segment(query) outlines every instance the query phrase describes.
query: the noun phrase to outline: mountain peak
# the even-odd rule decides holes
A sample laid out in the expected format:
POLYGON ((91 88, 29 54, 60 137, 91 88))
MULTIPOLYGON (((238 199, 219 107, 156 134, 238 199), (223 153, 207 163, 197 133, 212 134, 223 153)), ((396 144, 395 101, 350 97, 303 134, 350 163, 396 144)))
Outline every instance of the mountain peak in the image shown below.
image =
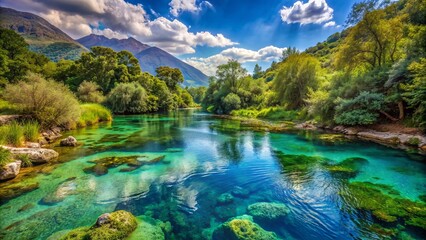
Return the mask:
POLYGON ((131 37, 125 39, 109 38, 103 35, 90 34, 90 35, 81 38, 77 40, 80 43, 88 48, 90 48, 94 46, 102 46, 111 48, 116 51, 118 51, 127 50, 131 52, 135 55, 140 52, 146 49, 150 48, 150 46, 146 44, 144 44, 131 37))

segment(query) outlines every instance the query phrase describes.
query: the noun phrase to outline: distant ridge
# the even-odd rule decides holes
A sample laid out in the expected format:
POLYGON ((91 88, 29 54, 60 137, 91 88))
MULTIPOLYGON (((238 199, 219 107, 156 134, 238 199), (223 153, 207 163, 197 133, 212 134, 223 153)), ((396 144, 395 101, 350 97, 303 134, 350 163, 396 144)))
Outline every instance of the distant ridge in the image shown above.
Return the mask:
POLYGON ((144 44, 131 37, 127 39, 121 39, 111 38, 111 39, 101 35, 90 34, 90 35, 84 37, 77 40, 79 43, 88 48, 90 48, 94 46, 102 46, 111 48, 116 51, 120 51, 125 50, 132 52, 135 55, 140 52, 146 49, 150 48, 150 46, 146 44, 144 44))
POLYGON ((183 85, 188 86, 204 86, 208 85, 208 76, 207 76, 199 70, 192 66, 182 61, 165 51, 157 47, 152 47, 146 44, 144 44, 133 38, 124 39, 108 38, 102 35, 92 34, 76 40, 88 49, 94 46, 102 46, 111 48, 116 51, 127 50, 133 53, 139 60, 142 70, 156 76, 155 69, 161 66, 167 66, 180 69, 183 75, 185 80, 183 85))
POLYGON ((74 40, 60 29, 54 26, 44 19, 34 14, 18 11, 8 8, 0 7, 0 27, 13 30, 20 34, 26 41, 30 45, 30 49, 36 52, 42 53, 54 61, 57 61, 61 59, 70 59, 74 60, 78 58, 82 52, 88 51, 86 48, 74 40))

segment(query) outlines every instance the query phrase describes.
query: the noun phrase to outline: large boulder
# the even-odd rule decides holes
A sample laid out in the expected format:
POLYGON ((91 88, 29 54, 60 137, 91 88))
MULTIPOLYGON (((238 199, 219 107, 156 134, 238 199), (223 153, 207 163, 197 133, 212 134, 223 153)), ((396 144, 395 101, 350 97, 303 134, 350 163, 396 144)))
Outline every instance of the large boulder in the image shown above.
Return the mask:
POLYGON ((245 240, 243 239, 252 240, 272 240, 279 239, 275 233, 267 231, 262 228, 257 224, 253 222, 249 217, 243 216, 242 217, 238 217, 231 220, 220 225, 213 233, 212 239, 216 240, 220 240, 224 239, 229 240, 245 240))
POLYGON ((4 147, 7 148, 12 154, 19 155, 27 155, 32 163, 44 163, 49 162, 53 159, 57 158, 59 155, 57 152, 51 149, 39 148, 22 148, 4 147))
POLYGON ((285 204, 279 203, 263 202, 260 202, 249 205, 247 209, 249 215, 253 216, 254 220, 257 221, 273 221, 281 219, 287 215, 289 212, 290 214, 290 210, 285 204))
POLYGON ((70 146, 72 147, 77 146, 78 142, 77 141, 73 136, 70 136, 66 138, 61 140, 60 142, 60 146, 70 146))
POLYGON ((21 167, 22 161, 18 160, 17 161, 11 162, 3 166, 0 170, 0 180, 6 180, 14 178, 18 175, 21 167))

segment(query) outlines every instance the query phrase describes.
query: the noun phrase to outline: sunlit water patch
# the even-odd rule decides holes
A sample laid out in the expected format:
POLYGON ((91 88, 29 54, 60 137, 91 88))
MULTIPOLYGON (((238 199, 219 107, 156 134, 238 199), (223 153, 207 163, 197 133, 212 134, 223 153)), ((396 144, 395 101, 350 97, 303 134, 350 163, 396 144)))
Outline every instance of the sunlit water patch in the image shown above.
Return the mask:
MULTIPOLYGON (((259 217, 252 220, 268 231, 273 231, 279 239, 340 239, 413 237, 420 239, 424 231, 420 225, 425 222, 424 202, 420 201, 426 192, 424 156, 408 153, 367 142, 311 132, 273 133, 252 131, 231 120, 219 120, 196 111, 181 111, 164 115, 116 116, 113 123, 64 133, 75 136, 83 145, 75 149, 57 148, 61 155, 54 170, 23 179, 23 184, 38 183, 38 189, 9 200, 0 206, 0 239, 46 239, 66 230, 93 224, 102 213, 118 210, 127 210, 134 214, 142 224, 132 235, 132 239, 148 238, 185 239, 211 239, 216 228, 230 219, 250 213, 247 208, 254 203, 269 203, 284 204, 288 210, 283 217, 264 222, 259 217), (371 188, 378 188, 376 195, 386 200, 387 196, 408 201, 395 208, 400 214, 396 217, 371 203, 360 205, 362 194, 359 190, 376 191, 371 188), (415 207, 419 210, 416 214, 408 211, 415 207), (369 182, 366 188, 358 182, 369 182)), ((8 185, 2 183, 3 190, 8 185)))

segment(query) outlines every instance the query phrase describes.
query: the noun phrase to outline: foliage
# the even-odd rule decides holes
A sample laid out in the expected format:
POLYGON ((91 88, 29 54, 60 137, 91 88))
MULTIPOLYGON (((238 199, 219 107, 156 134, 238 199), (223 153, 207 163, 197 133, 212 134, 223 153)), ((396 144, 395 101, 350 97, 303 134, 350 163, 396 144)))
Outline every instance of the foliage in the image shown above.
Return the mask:
POLYGON ((168 66, 161 66, 163 67, 158 67, 156 70, 157 75, 156 75, 160 80, 164 81, 169 89, 174 90, 175 90, 177 86, 179 83, 183 83, 184 79, 182 74, 180 70, 176 68, 166 67, 168 66))
POLYGON ((34 121, 27 121, 21 125, 23 130, 23 134, 26 141, 29 141, 34 142, 38 140, 39 136, 40 127, 38 122, 34 121))
POLYGON ((123 114, 128 113, 143 113, 149 111, 148 98, 146 91, 140 84, 133 82, 135 83, 122 83, 117 85, 110 93, 107 98, 107 103, 111 110, 115 113, 123 114))
POLYGON ((284 104, 290 109, 294 109, 302 107, 304 104, 304 100, 307 96, 308 88, 315 89, 318 84, 318 74, 320 70, 320 65, 318 60, 311 56, 303 53, 301 54, 296 53, 289 56, 285 59, 280 67, 278 75, 274 78, 274 89, 277 94, 278 101, 283 104, 284 104))
POLYGON ((410 108, 412 108, 414 112, 413 115, 413 121, 419 126, 426 129, 426 58, 422 58, 419 62, 415 62, 411 64, 408 68, 412 75, 413 79, 412 83, 404 84, 402 85, 402 89, 406 91, 403 94, 404 98, 407 102, 410 108))
POLYGON ((259 110, 253 109, 245 109, 235 110, 231 112, 231 115, 236 116, 252 118, 258 118, 270 120, 271 120, 293 121, 298 120, 298 112, 296 111, 289 111, 282 107, 270 107, 266 108, 263 108, 259 110))
POLYGON ((81 110, 81 115, 77 122, 77 126, 82 127, 93 125, 100 122, 111 121, 112 119, 112 115, 109 109, 108 109, 101 105, 97 104, 83 104, 79 106, 81 110))
POLYGON ((241 105, 241 101, 239 96, 233 93, 229 93, 223 100, 223 105, 224 113, 229 113, 233 110, 240 109, 241 105))
POLYGON ((200 104, 204 98, 207 90, 207 88, 203 86, 199 86, 201 87, 193 87, 187 88, 188 93, 192 96, 194 102, 198 104, 200 104))
POLYGON ((349 125, 361 125, 372 124, 376 122, 379 116, 379 111, 383 108, 384 102, 384 98, 383 94, 377 93, 363 92, 356 97, 352 99, 344 100, 337 106, 336 111, 335 119, 336 123, 340 124, 349 125))
POLYGON ((105 98, 100 90, 100 86, 94 82, 83 81, 79 86, 77 90, 77 95, 79 99, 83 102, 92 103, 102 103, 105 99, 105 98))
POLYGON ((46 80, 38 74, 29 74, 26 81, 20 81, 15 84, 8 84, 5 89, 4 97, 10 102, 19 106, 25 114, 30 114, 44 127, 49 127, 55 125, 63 125, 77 120, 80 115, 80 111, 78 102, 73 93, 69 90, 67 86, 52 80, 46 80))
POLYGON ((17 147, 22 146, 23 141, 25 140, 24 136, 24 132, 22 126, 18 123, 14 121, 15 122, 10 123, 6 125, 0 126, 0 133, 2 136, 1 142, 5 144, 12 145, 17 147))
POLYGON ((12 155, 10 151, 2 147, 0 147, 0 167, 2 167, 7 164, 11 162, 13 159, 12 155))

